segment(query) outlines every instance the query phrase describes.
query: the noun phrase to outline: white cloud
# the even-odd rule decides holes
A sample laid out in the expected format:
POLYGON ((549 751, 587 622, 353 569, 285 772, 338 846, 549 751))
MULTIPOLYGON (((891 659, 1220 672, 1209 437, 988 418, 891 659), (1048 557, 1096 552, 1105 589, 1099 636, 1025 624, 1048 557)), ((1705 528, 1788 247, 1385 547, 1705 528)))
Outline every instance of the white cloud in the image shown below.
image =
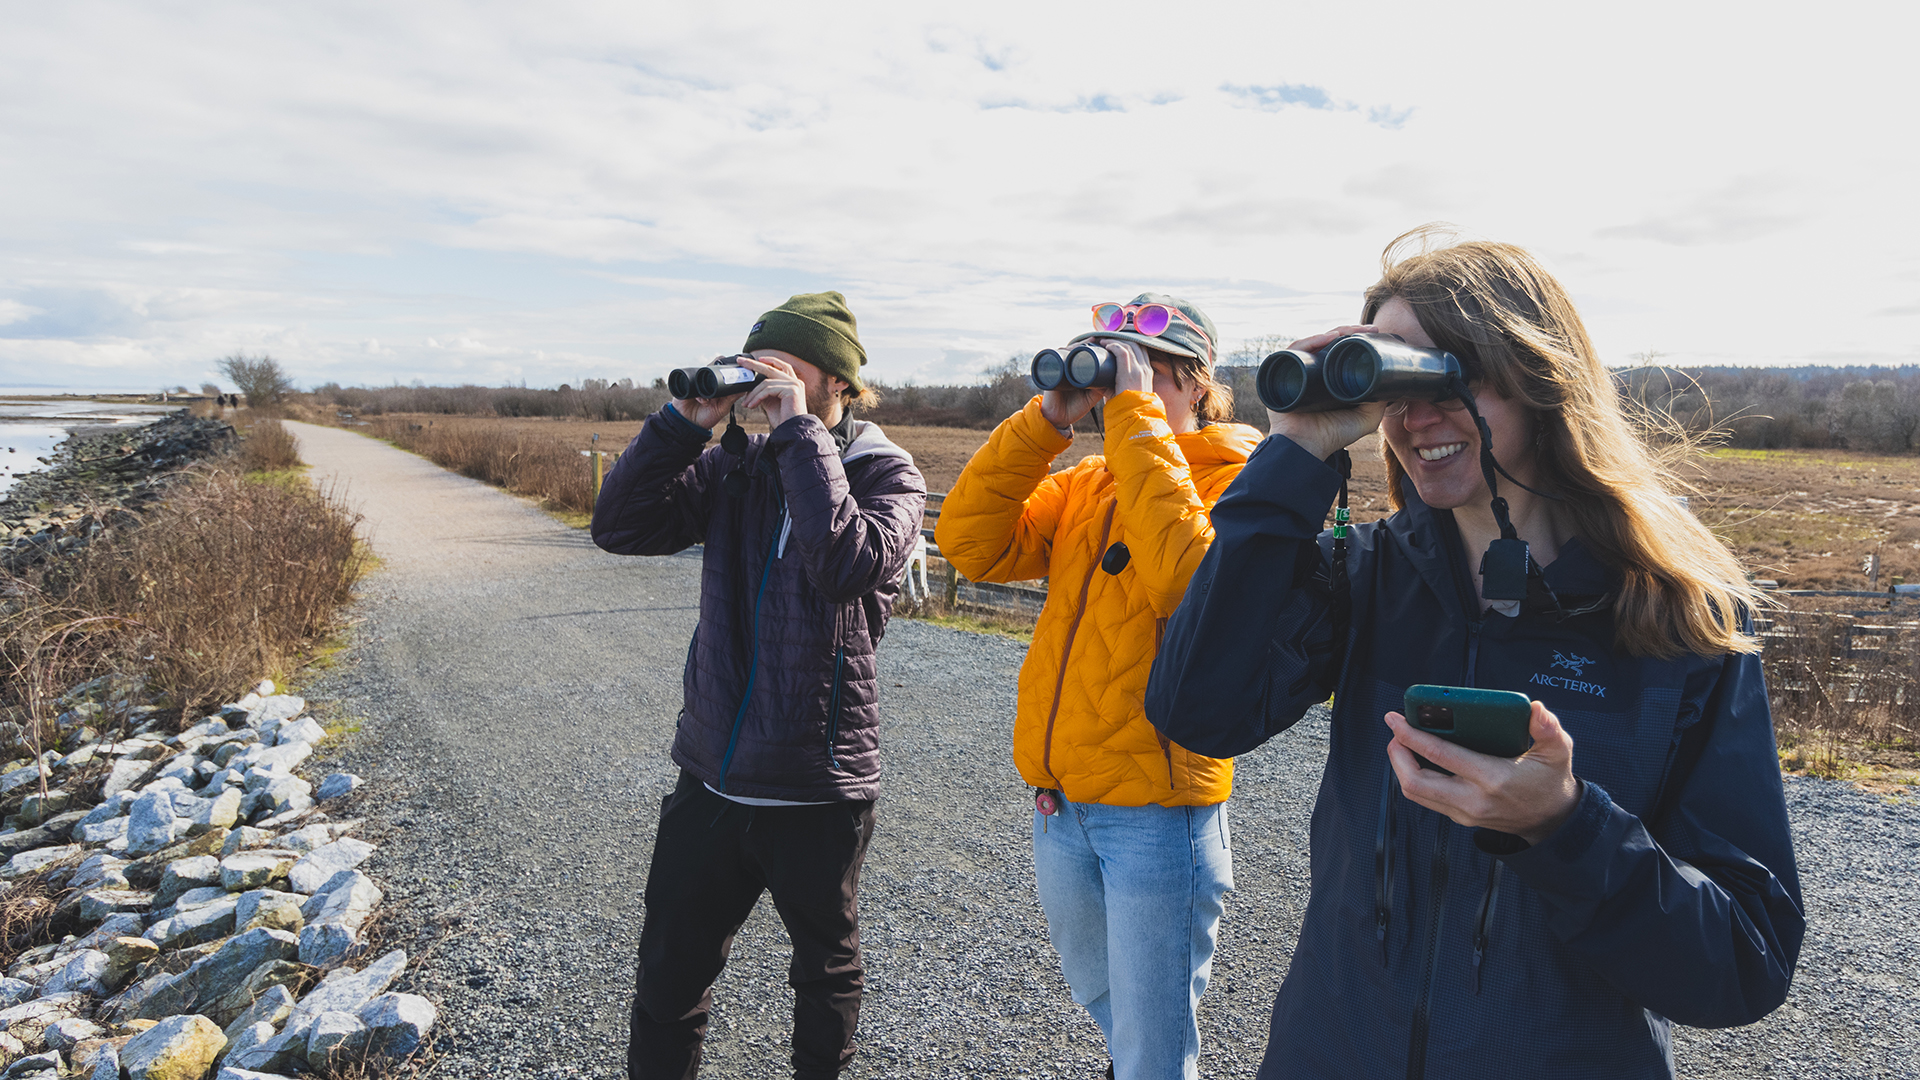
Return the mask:
POLYGON ((34 316, 43 314, 43 310, 12 300, 0 300, 0 326, 23 322, 34 316))
POLYGON ((1385 242, 1413 224, 1443 218, 1536 249, 1569 282, 1610 359, 1652 346, 1683 362, 1795 362, 1818 354, 1913 359, 1916 216, 1906 189, 1920 152, 1887 135, 1914 103, 1895 35, 1858 36, 1843 5, 1777 23, 1652 5, 1561 12, 1499 4, 1373 8, 1109 5, 1099 12, 985 2, 923 18, 904 5, 546 5, 525 9, 423 1, 410 5, 49 4, 13 13, 0 47, 0 172, 10 196, 0 209, 0 385, 61 364, 85 381, 193 382, 227 351, 271 349, 306 381, 636 378, 735 346, 754 315, 797 291, 837 287, 852 299, 878 378, 940 381, 1079 331, 1087 304, 1157 286, 1202 302, 1228 339, 1316 329, 1353 317, 1385 242))

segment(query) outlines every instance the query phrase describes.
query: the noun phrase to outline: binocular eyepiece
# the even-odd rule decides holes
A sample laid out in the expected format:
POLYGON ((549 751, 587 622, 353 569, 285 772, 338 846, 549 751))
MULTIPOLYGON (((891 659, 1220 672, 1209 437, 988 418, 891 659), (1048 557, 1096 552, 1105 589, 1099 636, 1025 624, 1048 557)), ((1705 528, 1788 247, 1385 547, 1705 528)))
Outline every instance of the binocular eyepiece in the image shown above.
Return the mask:
POLYGON ((668 391, 674 399, 685 400, 697 398, 714 399, 741 394, 764 382, 765 376, 740 366, 738 362, 742 356, 720 358, 708 366, 674 369, 667 376, 668 391))
POLYGON ((1112 353, 1104 347, 1089 343, 1082 343, 1063 349, 1043 349, 1033 357, 1030 375, 1033 384, 1043 392, 1064 388, 1079 389, 1110 388, 1115 385, 1116 365, 1112 353))
POLYGON ((1286 348, 1264 358, 1256 379, 1256 392, 1265 406, 1276 412, 1316 412, 1351 408, 1362 403, 1402 400, 1438 401, 1454 396, 1453 382, 1464 375, 1458 359, 1448 351, 1411 346, 1395 337, 1377 334, 1355 334, 1337 340, 1318 354, 1286 348))

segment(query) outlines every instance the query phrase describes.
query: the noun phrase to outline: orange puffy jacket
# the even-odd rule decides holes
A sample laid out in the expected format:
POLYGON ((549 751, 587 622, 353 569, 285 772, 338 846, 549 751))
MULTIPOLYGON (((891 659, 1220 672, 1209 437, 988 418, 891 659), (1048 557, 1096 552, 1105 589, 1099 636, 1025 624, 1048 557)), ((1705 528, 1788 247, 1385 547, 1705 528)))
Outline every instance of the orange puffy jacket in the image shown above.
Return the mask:
POLYGON ((1051 461, 1071 444, 1041 413, 1039 396, 1001 424, 968 464, 941 507, 935 536, 943 557, 976 582, 1049 578, 1049 595, 1021 672, 1014 745, 1015 763, 1028 785, 1061 790, 1069 800, 1114 805, 1211 805, 1231 794, 1232 762, 1190 753, 1162 738, 1143 714, 1143 695, 1165 621, 1182 599, 1191 576, 1214 537, 1207 512, 1240 470, 1261 438, 1255 428, 1217 423, 1190 434, 1172 435, 1161 401, 1152 394, 1126 391, 1105 404, 1105 457, 1088 457, 1069 469, 1050 474, 1051 461))

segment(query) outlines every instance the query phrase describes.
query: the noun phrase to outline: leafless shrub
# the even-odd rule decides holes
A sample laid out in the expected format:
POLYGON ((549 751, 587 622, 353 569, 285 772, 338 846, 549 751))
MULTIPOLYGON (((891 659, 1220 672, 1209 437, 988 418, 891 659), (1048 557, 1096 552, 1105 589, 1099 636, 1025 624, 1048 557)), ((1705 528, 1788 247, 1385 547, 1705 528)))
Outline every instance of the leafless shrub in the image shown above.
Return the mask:
MULTIPOLYGON (((69 686, 92 675, 100 655, 117 633, 126 630, 128 621, 116 615, 91 613, 78 606, 62 602, 34 583, 22 578, 0 575, 0 670, 7 675, 0 693, 0 713, 20 729, 14 739, 37 758, 58 746, 57 705, 60 696, 69 686)), ((42 763, 39 781, 33 790, 44 796, 48 790, 46 766, 42 763)), ((17 809, 17 801, 30 792, 21 790, 8 810, 17 809)))
POLYGON ((59 912, 59 903, 72 892, 64 883, 80 860, 77 856, 42 868, 13 880, 0 897, 0 971, 11 966, 25 951, 59 940, 70 930, 59 912))
POLYGON ((238 452, 242 467, 247 471, 271 471, 295 468, 301 465, 293 437, 278 419, 260 417, 243 429, 238 452))
POLYGON ((267 354, 251 357, 243 353, 237 353, 221 359, 218 364, 220 370, 237 388, 249 407, 257 409, 278 405, 294 391, 292 376, 267 354))

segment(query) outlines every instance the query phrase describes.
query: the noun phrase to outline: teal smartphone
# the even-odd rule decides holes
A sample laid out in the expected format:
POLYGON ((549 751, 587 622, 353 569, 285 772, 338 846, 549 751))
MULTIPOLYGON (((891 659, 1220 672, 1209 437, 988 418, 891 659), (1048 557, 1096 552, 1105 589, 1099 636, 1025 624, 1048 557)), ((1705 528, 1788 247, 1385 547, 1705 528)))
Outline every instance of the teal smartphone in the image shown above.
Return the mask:
MULTIPOLYGON (((1524 694, 1500 690, 1420 684, 1409 687, 1405 693, 1403 711, 1410 725, 1477 752, 1505 758, 1518 758, 1530 749, 1530 699, 1524 694)), ((1421 757, 1421 766, 1453 775, 1421 757)))

